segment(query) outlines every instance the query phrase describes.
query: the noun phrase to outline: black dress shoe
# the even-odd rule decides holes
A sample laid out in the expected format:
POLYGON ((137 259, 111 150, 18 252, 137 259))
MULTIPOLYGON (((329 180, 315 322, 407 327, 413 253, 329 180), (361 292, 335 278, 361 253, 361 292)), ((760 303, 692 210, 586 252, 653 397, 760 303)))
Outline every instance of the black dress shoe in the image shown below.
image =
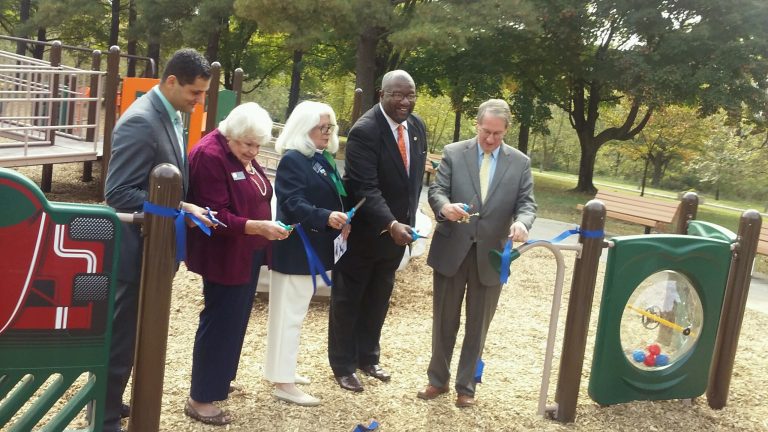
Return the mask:
POLYGON ((344 376, 340 376, 334 377, 340 386, 343 389, 355 392, 362 392, 363 388, 362 384, 355 373, 344 376))
POLYGON ((360 369, 363 373, 369 376, 373 377, 382 381, 383 382, 389 382, 392 376, 378 365, 373 365, 361 366, 360 369))

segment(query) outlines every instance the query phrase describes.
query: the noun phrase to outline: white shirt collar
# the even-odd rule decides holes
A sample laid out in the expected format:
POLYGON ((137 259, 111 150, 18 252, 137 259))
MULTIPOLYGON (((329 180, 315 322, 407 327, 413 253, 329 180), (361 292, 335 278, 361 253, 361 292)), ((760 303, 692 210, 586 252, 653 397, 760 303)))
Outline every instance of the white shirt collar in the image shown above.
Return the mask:
POLYGON ((402 125, 407 132, 408 129, 407 120, 403 121, 402 123, 398 123, 396 122, 390 117, 388 115, 381 104, 379 102, 379 106, 386 119, 389 124, 391 129, 394 130, 400 125, 402 125))

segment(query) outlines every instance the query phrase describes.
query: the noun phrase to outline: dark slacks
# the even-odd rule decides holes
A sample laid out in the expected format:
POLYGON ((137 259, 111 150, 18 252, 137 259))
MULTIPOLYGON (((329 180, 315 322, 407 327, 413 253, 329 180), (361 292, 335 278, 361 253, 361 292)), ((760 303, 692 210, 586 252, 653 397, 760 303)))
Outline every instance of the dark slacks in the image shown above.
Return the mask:
POLYGON ((107 389, 105 402, 104 431, 109 432, 120 431, 120 413, 123 394, 129 380, 134 360, 137 322, 138 295, 140 286, 139 282, 128 282, 118 279, 116 286, 109 365, 107 375, 107 389))
POLYGON ((456 393, 474 396, 476 383, 474 379, 476 364, 482 353, 489 327, 497 306, 501 289, 501 284, 489 286, 481 284, 478 276, 476 247, 472 246, 454 277, 447 277, 435 271, 434 276, 432 345, 432 356, 427 372, 429 383, 438 388, 447 387, 450 379, 450 365, 460 323, 462 303, 466 292, 466 317, 465 330, 455 383, 456 393))
POLYGON ((264 252, 261 250, 254 253, 251 276, 251 281, 242 285, 220 285, 203 279, 204 307, 200 314, 194 345, 190 397, 195 401, 208 403, 227 399, 230 382, 235 379, 243 343, 252 308, 261 265, 264 259, 264 252))
POLYGON ((350 239, 348 249, 333 269, 329 323, 328 351, 330 364, 335 376, 343 376, 353 374, 359 366, 378 364, 380 355, 379 341, 383 324, 388 310, 390 298, 394 284, 395 272, 402 258, 405 248, 394 244, 387 233, 372 239, 370 237, 350 239))

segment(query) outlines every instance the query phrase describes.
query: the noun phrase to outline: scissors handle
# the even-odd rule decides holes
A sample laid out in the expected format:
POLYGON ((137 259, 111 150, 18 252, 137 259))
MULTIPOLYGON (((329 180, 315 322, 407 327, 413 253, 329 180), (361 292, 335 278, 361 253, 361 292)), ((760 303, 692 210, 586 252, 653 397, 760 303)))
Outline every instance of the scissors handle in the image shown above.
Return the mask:
POLYGON ((205 207, 208 212, 206 216, 210 221, 217 225, 220 225, 226 228, 228 228, 228 226, 216 218, 213 214, 210 208, 211 207, 205 207))
POLYGON ((294 229, 294 227, 295 226, 286 224, 280 221, 276 221, 277 224, 282 228, 288 231, 290 231, 294 229))

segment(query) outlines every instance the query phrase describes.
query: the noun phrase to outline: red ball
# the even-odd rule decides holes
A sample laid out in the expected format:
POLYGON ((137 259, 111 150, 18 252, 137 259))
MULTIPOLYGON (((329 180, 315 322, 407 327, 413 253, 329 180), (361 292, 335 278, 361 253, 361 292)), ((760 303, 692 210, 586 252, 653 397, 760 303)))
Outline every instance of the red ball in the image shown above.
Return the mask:
POLYGON ((651 367, 656 365, 656 356, 652 354, 650 354, 646 356, 644 362, 645 365, 651 367))
POLYGON ((661 350, 659 345, 657 344, 652 344, 647 347, 648 352, 652 355, 655 356, 661 353, 661 350))

